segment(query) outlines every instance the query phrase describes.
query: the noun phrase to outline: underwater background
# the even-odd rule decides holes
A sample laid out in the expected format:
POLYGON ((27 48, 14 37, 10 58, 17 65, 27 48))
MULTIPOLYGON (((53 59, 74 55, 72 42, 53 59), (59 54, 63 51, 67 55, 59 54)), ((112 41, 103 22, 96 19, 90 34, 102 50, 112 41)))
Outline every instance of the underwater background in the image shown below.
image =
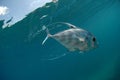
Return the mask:
MULTIPOLYGON (((42 7, 38 8, 30 13, 23 19, 12 25, 3 29, 2 27, 4 24, 4 20, 0 20, 0 80, 120 80, 120 33, 119 35, 120 29, 120 0, 60 0, 57 2, 52 2, 48 3, 42 7), (46 26, 56 22, 67 22, 91 32, 96 36, 97 40, 99 43, 99 47, 96 49, 92 51, 83 54, 75 53, 70 53, 60 58, 53 60, 46 60, 49 58, 59 56, 65 53, 66 53, 66 51, 64 47, 56 41, 52 39, 48 39, 45 45, 41 45, 42 42, 46 36, 46 32, 42 31, 42 26, 46 26)), ((53 28, 57 25, 54 25, 53 28)))

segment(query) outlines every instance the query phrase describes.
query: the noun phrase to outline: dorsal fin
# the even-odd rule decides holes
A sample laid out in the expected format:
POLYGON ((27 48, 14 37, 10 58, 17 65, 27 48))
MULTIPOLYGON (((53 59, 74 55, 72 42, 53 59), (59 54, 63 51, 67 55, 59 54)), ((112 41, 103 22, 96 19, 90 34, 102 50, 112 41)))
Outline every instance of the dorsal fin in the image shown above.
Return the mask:
POLYGON ((75 30, 76 27, 72 25, 70 25, 70 28, 74 28, 75 30))

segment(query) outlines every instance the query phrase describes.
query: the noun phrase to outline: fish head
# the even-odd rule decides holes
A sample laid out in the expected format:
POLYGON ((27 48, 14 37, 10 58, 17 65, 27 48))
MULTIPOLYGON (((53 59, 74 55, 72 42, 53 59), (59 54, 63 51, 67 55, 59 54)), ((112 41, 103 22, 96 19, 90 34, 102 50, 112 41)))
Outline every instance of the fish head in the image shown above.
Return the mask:
MULTIPOLYGON (((95 49, 98 47, 98 42, 95 36, 89 32, 85 32, 87 31, 81 33, 84 33, 82 35, 82 39, 80 39, 82 45, 81 45, 79 49, 81 50, 79 51, 83 51, 83 52, 95 49)), ((81 37, 80 36, 80 38, 81 38, 81 37)))
POLYGON ((95 36, 91 35, 87 36, 86 37, 87 48, 88 50, 95 49, 98 47, 98 42, 95 36))

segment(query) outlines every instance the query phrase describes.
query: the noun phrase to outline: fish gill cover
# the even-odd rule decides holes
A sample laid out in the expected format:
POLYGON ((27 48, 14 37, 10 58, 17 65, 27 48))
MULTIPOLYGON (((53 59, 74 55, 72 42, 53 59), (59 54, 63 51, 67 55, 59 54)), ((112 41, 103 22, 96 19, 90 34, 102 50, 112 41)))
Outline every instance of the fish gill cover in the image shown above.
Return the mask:
MULTIPOLYGON (((42 46, 41 44, 44 39, 46 35, 46 33, 42 31, 41 32, 42 27, 57 22, 66 22, 71 23, 77 26, 79 26, 83 28, 90 29, 89 27, 85 26, 85 24, 88 21, 98 13, 103 10, 107 10, 116 3, 117 0, 60 0, 57 2, 52 2, 48 3, 42 7, 38 8, 32 12, 28 14, 25 18, 9 27, 2 29, 3 23, 4 25, 4 20, 0 22, 0 61, 0 65, 3 65, 0 67, 1 73, 0 71, 1 76, 1 80, 5 80, 3 79, 10 80, 32 80, 34 79, 39 80, 37 79, 46 80, 97 80, 109 80, 109 79, 112 74, 112 72, 115 67, 111 64, 109 63, 107 64, 103 61, 105 60, 101 50, 97 53, 93 55, 94 54, 90 54, 91 52, 86 56, 84 56, 78 55, 74 57, 72 54, 69 54, 73 56, 67 56, 71 59, 63 59, 53 61, 54 62, 41 62, 41 56, 46 56, 50 54, 55 55, 57 54, 55 53, 64 53, 64 48, 56 42, 51 39, 46 43, 48 45, 42 46)), ((95 34, 99 31, 94 27, 97 30, 93 30, 95 34)), ((96 34, 100 36, 98 39, 101 39, 101 35, 96 34)), ((116 47, 114 51, 118 50, 116 47)), ((113 80, 115 75, 113 73, 113 80)), ((116 60, 114 60, 110 62, 114 62, 116 60)), ((96 25, 96 27, 99 26, 100 25, 96 25)), ((104 53, 106 53, 106 54, 110 51, 104 53)), ((105 36, 108 34, 104 35, 105 36)), ((106 42, 109 44, 107 41, 106 42)))

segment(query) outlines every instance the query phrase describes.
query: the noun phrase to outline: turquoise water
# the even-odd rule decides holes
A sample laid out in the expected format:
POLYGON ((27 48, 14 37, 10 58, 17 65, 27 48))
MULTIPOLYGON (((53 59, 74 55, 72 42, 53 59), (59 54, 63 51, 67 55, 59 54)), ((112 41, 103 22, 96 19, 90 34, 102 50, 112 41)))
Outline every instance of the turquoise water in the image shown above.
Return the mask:
MULTIPOLYGON (((118 0, 71 0, 73 1, 67 0, 60 0, 56 3, 52 3, 52 2, 47 4, 43 7, 39 8, 34 11, 30 13, 22 20, 16 23, 10 27, 4 29, 0 28, 0 80, 120 80, 120 76, 119 78, 120 72, 120 64, 119 60, 120 54, 120 47, 119 49, 120 41, 120 37, 119 33, 120 25, 120 1, 118 0), (41 31, 42 26, 47 25, 54 23, 55 22, 67 22, 73 24, 91 32, 95 35, 99 43, 99 48, 96 49, 92 51, 82 54, 76 53, 74 52, 55 60, 46 60, 44 59, 48 58, 61 55, 65 53, 66 53, 66 49, 53 39, 49 39, 43 46, 41 44, 47 34, 43 31, 41 31), (47 15, 46 17, 43 15, 47 15)), ((2 27, 4 21, 0 21, 0 26, 2 27)))

